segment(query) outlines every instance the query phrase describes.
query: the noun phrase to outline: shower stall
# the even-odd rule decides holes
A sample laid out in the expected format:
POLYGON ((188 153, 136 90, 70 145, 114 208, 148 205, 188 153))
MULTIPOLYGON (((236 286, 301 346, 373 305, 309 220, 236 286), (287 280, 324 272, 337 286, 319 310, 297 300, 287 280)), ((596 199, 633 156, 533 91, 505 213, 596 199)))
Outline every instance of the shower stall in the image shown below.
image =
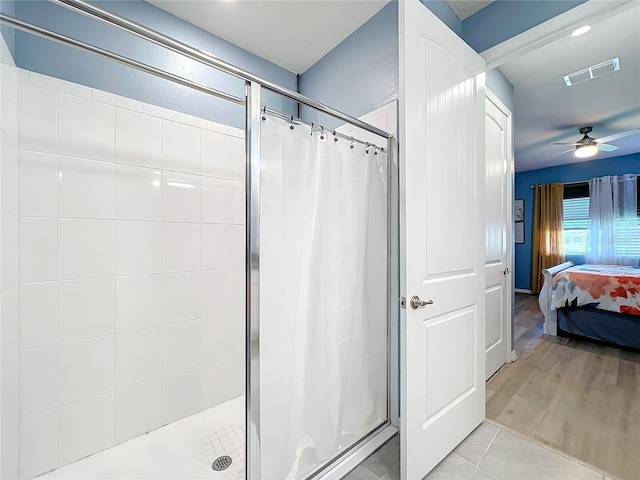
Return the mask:
MULTIPOLYGON (((3 27, 72 48, 190 90, 244 112, 244 130, 135 99, 12 66, 9 53, 3 53, 2 78, 2 340, 2 478, 160 478, 281 479, 340 478, 397 432, 397 344, 398 338, 397 169, 394 134, 261 78, 180 41, 81 0, 51 0, 56 5, 243 82, 245 95, 237 96, 195 80, 1 13, 3 27), (329 129, 293 115, 283 105, 308 107, 345 125, 329 129)), ((395 104, 385 107, 389 114, 388 130, 395 130, 395 104)))

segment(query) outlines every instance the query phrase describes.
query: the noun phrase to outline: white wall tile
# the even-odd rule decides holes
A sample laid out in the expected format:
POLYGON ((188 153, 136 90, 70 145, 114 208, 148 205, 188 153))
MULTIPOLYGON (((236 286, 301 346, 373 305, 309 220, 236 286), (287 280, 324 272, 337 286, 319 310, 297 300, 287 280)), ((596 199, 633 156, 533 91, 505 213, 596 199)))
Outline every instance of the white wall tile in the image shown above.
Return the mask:
POLYGON ((100 90, 95 89, 91 89, 91 99, 95 101, 138 112, 142 112, 142 102, 125 97, 100 90))
MULTIPOLYGON (((235 242, 234 231, 236 226, 225 224, 202 224, 202 268, 206 270, 212 269, 229 268, 233 267, 236 259, 235 254, 235 242)), ((244 239, 241 239, 241 244, 244 245, 244 239)))
POLYGON ((150 275, 146 276, 122 277, 116 278, 116 331, 121 332, 144 328, 162 324, 162 275, 150 275))
POLYGON ((211 270, 202 272, 202 296, 203 308, 202 310, 203 316, 213 316, 234 312, 234 269, 223 269, 221 270, 211 270))
POLYGON ((58 154, 107 161, 114 161, 115 153, 115 107, 86 99, 59 93, 58 98, 58 154))
POLYGON ((245 140, 236 138, 234 141, 234 179, 238 181, 246 181, 246 149, 245 140))
POLYGON ((0 413, 2 421, 0 424, 0 454, 2 455, 0 467, 0 478, 5 479, 13 479, 18 478, 18 469, 19 459, 18 454, 19 436, 19 362, 16 357, 0 378, 1 380, 2 401, 0 404, 0 413))
POLYGON ((115 221, 105 220, 59 219, 59 278, 63 280, 114 276, 115 272, 115 221))
POLYGON ((226 357, 237 355, 242 353, 244 349, 244 343, 242 339, 238 339, 238 335, 241 329, 237 328, 235 314, 227 314, 217 316, 202 318, 202 333, 201 338, 202 348, 202 363, 205 364, 214 362, 226 357))
POLYGON ((230 136, 215 132, 204 130, 202 132, 202 175, 210 176, 229 179, 234 179, 235 160, 234 147, 235 138, 230 136))
POLYGON ((117 333, 116 338, 116 388, 121 388, 155 378, 160 377, 162 373, 162 327, 157 326, 129 332, 117 333))
POLYGON ((63 405, 114 390, 115 382, 115 335, 110 335, 71 343, 61 344, 58 348, 58 372, 59 390, 58 395, 59 403, 63 405))
POLYGON ((20 221, 20 281, 25 282, 32 282, 56 280, 58 273, 57 267, 58 253, 57 236, 58 232, 57 219, 51 218, 22 217, 20 221))
POLYGON ((122 442, 153 430, 161 425, 161 400, 162 396, 161 379, 158 378, 135 385, 116 391, 116 442, 122 442))
POLYGON ((235 219, 234 200, 234 182, 230 180, 206 177, 202 177, 202 221, 205 223, 220 223, 233 224, 235 219))
POLYGON ((19 145, 21 149, 43 152, 56 153, 57 149, 57 94, 53 91, 38 87, 21 83, 18 87, 18 103, 19 107, 18 118, 19 145))
POLYGON ((44 282, 42 283, 24 283, 20 285, 20 345, 22 349, 26 349, 56 344, 58 329, 58 282, 44 282))
POLYGON ((91 89, 88 87, 53 77, 41 74, 31 71, 29 77, 29 84, 49 89, 57 92, 61 92, 80 97, 89 98, 91 94, 91 89))
POLYGON ((236 312, 245 310, 246 290, 246 273, 244 268, 234 268, 233 284, 234 294, 233 293, 234 303, 234 310, 236 312))
POLYGON ((203 365, 201 370, 202 374, 201 384, 202 392, 202 408, 209 408, 215 406, 244 394, 244 372, 245 364, 243 355, 231 357, 227 357, 217 362, 207 364, 203 365))
POLYGON ((186 114, 184 116, 184 123, 197 127, 205 129, 212 131, 219 132, 220 130, 220 126, 218 123, 198 117, 186 114))
POLYGON ((123 220, 162 220, 162 173, 158 170, 126 165, 116 165, 116 218, 123 220))
POLYGON ((56 408, 21 418, 20 423, 20 477, 24 479, 31 478, 56 468, 58 464, 58 417, 56 408))
POLYGON ((115 333, 115 279, 111 278, 104 279, 89 279, 59 282, 58 292, 59 298, 58 339, 60 343, 86 339, 115 333))
POLYGON ((245 132, 242 129, 222 124, 220 124, 220 132, 224 134, 239 138, 244 139, 245 132))
POLYGON ((178 122, 184 122, 185 116, 183 113, 175 111, 149 104, 143 102, 143 113, 152 116, 166 119, 178 122))
POLYGON ((162 269, 163 253, 162 236, 163 226, 161 222, 118 221, 116 225, 116 275, 127 275, 160 273, 162 269))
POLYGON ((116 162, 126 164, 155 168, 162 168, 162 122, 159 118, 118 108, 116 112, 116 162))
POLYGON ((14 360, 17 364, 20 337, 19 324, 19 287, 15 286, 0 295, 0 311, 1 315, 0 322, 0 374, 4 374, 14 360))
POLYGON ((163 261, 162 263, 164 272, 196 271, 202 269, 202 240, 201 235, 202 228, 200 223, 174 223, 164 222, 162 235, 163 233, 162 249, 163 261))
POLYGON ((98 396, 68 405, 59 408, 58 425, 59 436, 58 461, 61 466, 112 446, 115 439, 115 395, 113 391, 104 395, 98 396))
POLYGON ((162 383, 162 421, 164 424, 173 422, 198 412, 201 410, 201 371, 199 367, 195 369, 164 377, 162 383))
POLYGON ((171 172, 163 172, 163 220, 177 222, 200 222, 202 218, 202 181, 200 176, 171 172))
POLYGON ((58 161, 58 211, 60 217, 115 219, 115 164, 107 162, 59 156, 58 161))
POLYGON ((235 225, 233 229, 234 255, 234 259, 233 266, 238 267, 245 268, 246 258, 245 260, 246 252, 246 231, 244 225, 235 225))
POLYGON ((0 189, 0 203, 2 210, 9 213, 18 214, 18 155, 18 151, 15 145, 12 145, 8 136, 2 130, 1 135, 0 151, 1 155, 0 170, 0 189))
POLYGON ((18 216, 1 212, 0 217, 1 226, 0 233, 0 290, 4 292, 17 284, 18 280, 19 252, 19 235, 18 216))
POLYGON ((197 367, 201 362, 201 320, 196 320, 165 325, 162 328, 162 374, 166 376, 197 367))
POLYGON ((33 349, 23 350, 20 354, 20 412, 21 416, 32 414, 57 407, 57 346, 52 346, 33 349))
POLYGON ((200 318, 201 316, 202 283, 201 272, 190 272, 186 273, 163 274, 163 306, 162 310, 163 320, 163 324, 165 324, 200 318))
POLYGON ((57 216, 57 185, 58 181, 57 168, 57 159, 55 155, 29 151, 19 150, 19 191, 20 215, 27 216, 40 216, 53 217, 57 216))
POLYGON ((234 184, 234 224, 245 224, 246 214, 246 199, 245 182, 235 181, 234 184))
POLYGON ((201 174, 201 129, 196 127, 175 122, 168 120, 163 120, 162 125, 162 163, 163 169, 173 171, 197 174, 201 174))
POLYGON ((12 65, 7 64, 3 61, 0 67, 0 128, 10 137, 16 142, 18 137, 17 131, 18 127, 17 123, 18 99, 18 82, 19 70, 12 65))

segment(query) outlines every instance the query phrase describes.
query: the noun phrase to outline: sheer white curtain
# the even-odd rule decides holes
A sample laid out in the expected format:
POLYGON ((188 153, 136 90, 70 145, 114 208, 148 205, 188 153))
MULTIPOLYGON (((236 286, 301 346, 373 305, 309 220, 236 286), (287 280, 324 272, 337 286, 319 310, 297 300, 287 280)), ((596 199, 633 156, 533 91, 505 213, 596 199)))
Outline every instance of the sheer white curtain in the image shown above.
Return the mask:
POLYGON ((260 344, 262 477, 268 480, 301 478, 386 419, 387 377, 387 337, 386 154, 356 144, 325 134, 323 139, 318 131, 301 124, 292 129, 287 121, 271 116, 262 122, 260 259, 261 317, 260 344))
POLYGON ((590 182, 589 222, 588 229, 586 263, 599 264, 638 265, 638 244, 640 240, 637 210, 637 189, 636 175, 632 174, 617 176, 609 176, 594 178, 590 182))

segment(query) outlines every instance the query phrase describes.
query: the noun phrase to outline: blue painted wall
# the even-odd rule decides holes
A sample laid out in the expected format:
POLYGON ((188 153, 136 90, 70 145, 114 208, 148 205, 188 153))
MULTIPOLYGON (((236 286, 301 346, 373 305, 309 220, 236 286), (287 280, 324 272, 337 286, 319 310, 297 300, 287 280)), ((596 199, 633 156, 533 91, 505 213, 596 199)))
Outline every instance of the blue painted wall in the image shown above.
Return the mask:
MULTIPOLYGON (((337 108, 355 117, 361 116, 398 98, 399 85, 398 18, 397 2, 393 1, 386 6, 376 15, 301 75, 301 92, 307 96, 337 108)), ((487 85, 505 104, 513 112, 514 102, 513 87, 504 75, 497 68, 487 72, 487 85)), ((423 4, 459 35, 462 24, 445 1, 439 0, 420 0, 423 4)), ((303 117, 310 121, 332 128, 342 123, 312 110, 303 108, 303 117)))
MULTIPOLYGON (((6 44, 13 58, 15 59, 15 34, 14 29, 7 27, 4 25, 0 25, 0 33, 3 37, 6 44)), ((0 0, 0 12, 8 15, 15 16, 15 0, 0 0)))
POLYGON ((462 22, 462 38, 479 53, 540 24, 585 2, 586 0, 497 0, 462 22))
POLYGON ((514 88, 505 75, 497 67, 488 71, 486 75, 486 85, 505 105, 513 114, 515 114, 514 107, 514 88))
MULTIPOLYGON (((212 97, 95 56, 21 32, 16 32, 16 62, 19 67, 212 120, 242 128, 244 124, 244 108, 212 97)), ((18 0, 14 11, 18 18, 135 59, 240 97, 244 96, 244 83, 240 80, 180 56, 120 30, 45 1, 33 1, 18 0)), ((99 6, 166 34, 288 88, 296 90, 296 75, 143 1, 104 1, 94 2, 99 6)), ((268 104, 289 114, 295 114, 297 109, 293 102, 272 96, 268 104)))
MULTIPOLYGON (((617 175, 629 173, 640 173, 640 153, 627 155, 542 169, 520 172, 515 175, 515 198, 524 198, 525 210, 525 243, 515 245, 515 287, 528 290, 531 288, 532 239, 533 209, 534 190, 529 187, 538 184, 556 182, 571 182, 587 180, 596 177, 608 175, 617 175)), ((566 258, 577 264, 584 263, 584 256, 570 256, 566 258)))
MULTIPOLYGON (((399 89, 398 24, 398 10, 396 1, 389 3, 367 22, 301 75, 301 92, 308 97, 337 108, 353 116, 358 117, 392 101, 397 98, 399 89)), ((303 108, 303 118, 333 128, 343 123, 319 114, 311 109, 303 108)))

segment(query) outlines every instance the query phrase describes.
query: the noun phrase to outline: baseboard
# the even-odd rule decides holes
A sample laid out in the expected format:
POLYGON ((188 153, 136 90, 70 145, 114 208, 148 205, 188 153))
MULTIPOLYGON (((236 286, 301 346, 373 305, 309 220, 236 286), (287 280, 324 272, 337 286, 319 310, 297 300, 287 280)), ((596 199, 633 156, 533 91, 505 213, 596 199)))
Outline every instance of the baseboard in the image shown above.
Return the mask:
POLYGON ((531 290, 526 289, 514 288, 514 292, 516 293, 533 294, 533 291, 531 290))

